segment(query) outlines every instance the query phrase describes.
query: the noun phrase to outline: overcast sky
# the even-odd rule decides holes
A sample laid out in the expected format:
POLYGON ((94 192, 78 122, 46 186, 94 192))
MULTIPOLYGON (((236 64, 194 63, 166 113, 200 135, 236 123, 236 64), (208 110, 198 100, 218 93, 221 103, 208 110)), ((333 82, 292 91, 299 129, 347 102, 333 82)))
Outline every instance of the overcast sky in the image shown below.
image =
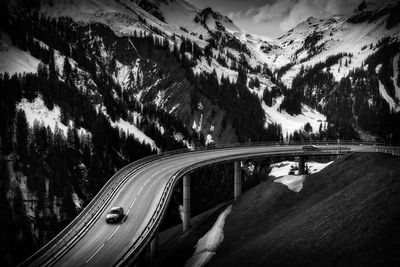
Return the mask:
MULTIPOLYGON (((223 14, 228 16, 243 30, 247 32, 273 37, 279 37, 285 32, 304 20, 311 16, 318 18, 323 18, 330 17, 334 15, 350 15, 361 2, 363 0, 186 0, 200 8, 209 7, 223 14)), ((392 2, 397 0, 376 0, 381 6, 388 2, 392 2)))

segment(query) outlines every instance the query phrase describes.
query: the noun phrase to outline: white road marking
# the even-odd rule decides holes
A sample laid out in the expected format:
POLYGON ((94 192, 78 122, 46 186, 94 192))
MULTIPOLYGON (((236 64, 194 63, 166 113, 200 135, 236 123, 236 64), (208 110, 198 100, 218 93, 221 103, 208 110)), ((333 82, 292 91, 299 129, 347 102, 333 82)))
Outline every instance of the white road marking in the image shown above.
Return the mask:
POLYGON ((143 186, 144 186, 149 182, 152 177, 150 177, 145 183, 143 186))
POLYGON ((112 238, 118 229, 119 229, 120 225, 113 231, 113 232, 109 237, 107 240, 108 241, 112 238))
POLYGON ((144 187, 151 179, 152 178, 160 173, 162 170, 157 172, 156 173, 147 179, 147 180, 140 189, 137 195, 138 196, 139 196, 144 187))
POLYGON ((137 199, 137 197, 135 197, 134 201, 131 203, 130 208, 132 208, 132 207, 136 201, 137 199))
POLYGON ((141 191, 142 191, 144 186, 142 186, 137 195, 138 197, 140 195, 141 191))
POLYGON ((130 210, 128 210, 125 215, 127 216, 128 215, 130 210))
POLYGON ((86 264, 101 250, 104 246, 104 242, 96 251, 85 263, 86 264))

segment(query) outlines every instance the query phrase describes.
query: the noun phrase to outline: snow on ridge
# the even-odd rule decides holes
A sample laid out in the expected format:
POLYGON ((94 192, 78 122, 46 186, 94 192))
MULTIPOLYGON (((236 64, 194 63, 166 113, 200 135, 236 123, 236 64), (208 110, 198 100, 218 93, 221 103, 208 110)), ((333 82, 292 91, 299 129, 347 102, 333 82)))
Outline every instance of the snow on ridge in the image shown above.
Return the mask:
POLYGON ((223 211, 219 216, 217 220, 213 226, 203 237, 199 239, 197 244, 196 249, 192 257, 185 263, 184 267, 200 266, 204 266, 211 259, 213 255, 215 255, 218 247, 223 240, 224 236, 223 233, 223 229, 225 222, 226 218, 230 213, 232 209, 232 205, 231 205, 223 211))
POLYGON ((296 64, 282 76, 282 80, 289 89, 293 78, 299 71, 301 66, 307 67, 311 67, 321 61, 325 61, 328 56, 336 55, 344 52, 351 53, 353 56, 347 67, 343 63, 339 70, 339 66, 335 65, 331 67, 331 72, 337 81, 349 73, 350 70, 356 67, 360 67, 367 57, 374 52, 374 45, 382 38, 389 35, 393 38, 400 36, 399 27, 394 27, 389 30, 385 28, 386 15, 372 22, 354 23, 349 23, 345 17, 334 18, 321 20, 310 19, 299 24, 291 30, 280 39, 280 49, 274 49, 265 56, 271 69, 274 70, 296 60, 296 64), (314 32, 320 34, 321 38, 315 45, 323 45, 323 49, 317 54, 309 58, 300 65, 298 61, 308 55, 304 50, 298 54, 298 58, 294 58, 295 53, 298 49, 302 48, 305 38, 314 32))
POLYGON ((197 43, 200 47, 204 47, 207 42, 198 38, 202 33, 203 39, 207 39, 208 34, 202 25, 197 25, 193 20, 197 10, 187 2, 183 1, 172 1, 167 4, 162 3, 158 3, 161 11, 166 19, 167 24, 160 20, 140 7, 133 1, 124 0, 118 1, 96 0, 88 0, 84 1, 76 0, 59 0, 51 6, 46 4, 41 7, 41 12, 46 15, 52 17, 69 17, 78 22, 88 23, 97 22, 107 25, 118 35, 132 35, 134 31, 154 32, 151 27, 159 29, 167 36, 183 36, 197 43), (190 22, 193 26, 190 31, 183 30, 179 27, 185 27, 190 22), (169 20, 171 17, 175 19, 180 17, 184 20, 175 22, 169 20), (139 22, 139 16, 144 19, 146 23, 139 22), (195 35, 190 34, 194 31, 195 35))
POLYGON ((159 149, 156 145, 154 140, 149 137, 144 133, 140 130, 133 124, 120 118, 118 121, 114 122, 115 121, 110 121, 110 122, 113 127, 117 127, 122 130, 128 135, 132 135, 138 140, 145 143, 146 144, 150 145, 152 149, 154 149, 159 150, 159 149))
POLYGON ((108 114, 107 111, 106 107, 98 105, 96 105, 96 108, 97 112, 102 112, 108 119, 112 127, 117 128, 117 127, 121 130, 125 132, 126 135, 132 135, 140 142, 150 145, 152 149, 156 149, 157 151, 161 151, 160 150, 156 145, 155 141, 148 136, 139 129, 133 124, 121 118, 118 119, 118 121, 113 121, 108 114))

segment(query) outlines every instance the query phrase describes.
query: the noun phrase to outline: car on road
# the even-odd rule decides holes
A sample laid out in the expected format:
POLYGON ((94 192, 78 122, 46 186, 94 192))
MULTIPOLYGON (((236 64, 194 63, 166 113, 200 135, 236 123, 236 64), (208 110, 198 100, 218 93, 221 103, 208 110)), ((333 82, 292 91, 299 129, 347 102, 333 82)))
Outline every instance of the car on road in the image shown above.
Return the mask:
POLYGON ((305 145, 301 148, 305 151, 315 151, 320 150, 317 146, 313 145, 305 145))
POLYGON ((106 222, 109 223, 114 223, 121 222, 123 219, 125 215, 124 216, 124 211, 122 207, 112 207, 108 213, 107 212, 106 218, 106 222))

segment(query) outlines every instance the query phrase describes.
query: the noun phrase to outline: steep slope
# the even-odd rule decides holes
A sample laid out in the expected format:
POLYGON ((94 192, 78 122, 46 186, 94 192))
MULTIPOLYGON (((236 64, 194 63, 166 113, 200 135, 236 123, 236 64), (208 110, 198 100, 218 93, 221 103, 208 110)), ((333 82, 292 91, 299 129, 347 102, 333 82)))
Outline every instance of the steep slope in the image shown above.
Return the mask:
POLYGON ((4 73, 7 72, 12 74, 17 73, 31 72, 35 73, 37 71, 37 67, 40 62, 39 60, 33 57, 28 53, 17 48, 13 46, 10 39, 8 35, 3 32, 0 32, 0 59, 1 57, 0 66, 0 73, 4 73))
POLYGON ((399 231, 397 224, 399 217, 399 196, 400 184, 397 178, 399 174, 399 159, 386 155, 375 155, 369 154, 359 155, 351 154, 333 163, 318 173, 306 177, 302 190, 298 193, 292 192, 283 185, 271 182, 264 182, 243 195, 233 206, 231 214, 227 218, 224 229, 224 240, 208 266, 338 266, 397 266, 399 262, 399 231))

